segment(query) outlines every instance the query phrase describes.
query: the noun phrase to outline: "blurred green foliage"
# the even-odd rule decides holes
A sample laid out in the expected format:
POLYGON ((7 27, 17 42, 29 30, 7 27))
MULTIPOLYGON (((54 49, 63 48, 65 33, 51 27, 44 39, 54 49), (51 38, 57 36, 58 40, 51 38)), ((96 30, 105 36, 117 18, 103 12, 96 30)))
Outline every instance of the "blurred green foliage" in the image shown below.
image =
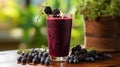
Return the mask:
MULTIPOLYGON (((46 47, 47 45, 46 29, 46 19, 44 14, 39 20, 39 22, 35 21, 38 19, 36 19, 37 13, 39 9, 39 5, 38 7, 34 5, 30 4, 27 8, 23 8, 19 7, 20 6, 16 4, 11 7, 16 11, 16 13, 10 12, 13 13, 9 16, 6 16, 5 15, 5 14, 0 11, 0 15, 1 13, 0 17, 1 19, 1 15, 3 15, 7 18, 7 19, 11 18, 10 19, 13 23, 12 22, 13 26, 14 27, 18 27, 22 28, 23 32, 23 37, 22 42, 25 43, 28 48, 39 47, 46 47), (33 37, 31 38, 30 39, 30 35, 29 31, 32 27, 33 28, 35 29, 35 33, 33 37), (14 15, 15 14, 16 14, 15 17, 9 17, 14 15), (15 21, 12 21, 13 20, 15 21)), ((73 18, 73 24, 71 38, 71 47, 75 45, 75 44, 79 44, 83 45, 84 43, 84 26, 83 22, 84 22, 82 14, 81 16, 77 9, 79 9, 78 5, 80 0, 47 0, 48 2, 47 4, 53 8, 59 8, 63 13, 67 13, 72 14, 73 18)), ((2 17, 3 20, 3 16, 2 17)))

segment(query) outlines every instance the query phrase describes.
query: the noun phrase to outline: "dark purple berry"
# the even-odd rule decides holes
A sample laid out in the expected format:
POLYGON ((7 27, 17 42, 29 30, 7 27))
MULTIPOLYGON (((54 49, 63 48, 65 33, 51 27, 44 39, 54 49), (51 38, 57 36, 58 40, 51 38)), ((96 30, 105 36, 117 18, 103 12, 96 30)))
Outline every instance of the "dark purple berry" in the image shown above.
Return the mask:
POLYGON ((100 56, 99 55, 99 60, 102 60, 104 58, 100 56))
POLYGON ((74 54, 78 56, 80 54, 79 51, 75 51, 74 54))
POLYGON ((24 56, 25 54, 26 53, 22 52, 21 55, 24 56))
POLYGON ((42 56, 40 55, 38 55, 38 56, 40 60, 42 56))
POLYGON ((39 59, 38 55, 36 55, 33 57, 39 59))
POLYGON ((46 57, 45 62, 45 64, 49 65, 51 62, 51 61, 50 57, 46 57))
POLYGON ((35 58, 31 61, 35 64, 41 63, 40 62, 40 60, 36 58, 35 58))
POLYGON ((60 14, 60 10, 58 9, 54 9, 53 12, 54 16, 56 14, 60 14))
POLYGON ((90 62, 94 62, 95 60, 93 57, 89 57, 90 62))
POLYGON ((66 62, 69 63, 69 61, 70 57, 68 55, 66 58, 66 62))
POLYGON ((27 59, 23 57, 21 60, 21 63, 24 64, 27 62, 27 59))
POLYGON ((81 48, 81 53, 84 54, 82 53, 87 53, 87 51, 84 47, 82 50, 81 48))
POLYGON ((25 53, 24 56, 26 59, 28 57, 28 53, 25 53))
POLYGON ((88 53, 83 54, 84 57, 89 57, 91 55, 88 53))
POLYGON ((36 49, 35 51, 35 55, 38 55, 39 53, 36 49))
POLYGON ((30 56, 28 57, 27 58, 27 62, 30 63, 32 62, 33 58, 34 57, 30 56))
POLYGON ((52 14, 53 13, 51 7, 49 6, 45 6, 44 11, 46 14, 52 14))
POLYGON ((22 56, 19 56, 17 59, 18 62, 21 62, 22 58, 22 56))
POLYGON ((73 63, 73 59, 69 59, 69 63, 73 63))
POLYGON ((79 57, 80 56, 76 55, 75 54, 74 59, 79 59, 79 57))
POLYGON ((72 50, 71 55, 73 55, 76 50, 74 46, 71 50, 72 50))
POLYGON ((78 59, 74 59, 73 62, 73 63, 77 63, 75 64, 79 63, 79 60, 78 59))
POLYGON ((46 58, 45 57, 41 57, 40 61, 42 65, 43 63, 44 65, 45 61, 46 58))
POLYGON ((88 58, 87 56, 84 61, 87 62, 91 61, 90 60, 89 56, 88 58))
POLYGON ((99 60, 99 56, 97 55, 94 56, 95 60, 99 60))
POLYGON ((44 57, 47 57, 48 55, 47 51, 46 53, 45 51, 43 54, 44 57))
POLYGON ((68 57, 71 59, 74 59, 74 55, 72 55, 68 57))
POLYGON ((76 45, 75 48, 76 50, 80 51, 81 50, 81 46, 80 45, 76 45))

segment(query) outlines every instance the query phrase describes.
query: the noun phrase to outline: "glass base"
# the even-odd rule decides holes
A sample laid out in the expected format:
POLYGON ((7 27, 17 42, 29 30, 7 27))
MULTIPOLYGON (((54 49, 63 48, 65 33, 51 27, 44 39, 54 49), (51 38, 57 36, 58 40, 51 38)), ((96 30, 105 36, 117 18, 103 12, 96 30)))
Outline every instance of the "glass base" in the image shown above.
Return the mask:
POLYGON ((61 62, 66 61, 66 56, 64 57, 51 57, 52 61, 60 61, 61 62))

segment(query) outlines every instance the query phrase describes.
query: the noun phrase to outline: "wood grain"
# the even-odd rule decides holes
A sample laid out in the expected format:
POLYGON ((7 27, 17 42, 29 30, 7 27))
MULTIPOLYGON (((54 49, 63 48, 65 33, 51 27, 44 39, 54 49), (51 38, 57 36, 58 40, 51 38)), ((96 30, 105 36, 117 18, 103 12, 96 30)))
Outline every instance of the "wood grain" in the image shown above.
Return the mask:
POLYGON ((120 51, 120 18, 103 17, 100 17, 102 18, 98 18, 97 20, 85 20, 85 39, 86 47, 89 48, 94 47, 96 50, 101 51, 120 51))

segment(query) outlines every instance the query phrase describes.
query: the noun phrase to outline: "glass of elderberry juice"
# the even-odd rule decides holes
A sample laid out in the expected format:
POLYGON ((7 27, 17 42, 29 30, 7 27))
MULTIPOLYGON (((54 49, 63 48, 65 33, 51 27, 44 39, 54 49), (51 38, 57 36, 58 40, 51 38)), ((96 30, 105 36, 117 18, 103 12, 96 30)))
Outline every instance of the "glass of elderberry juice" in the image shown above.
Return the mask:
POLYGON ((53 61, 64 61, 64 59, 69 53, 70 40, 71 36, 72 21, 72 16, 71 15, 67 15, 59 16, 60 17, 56 16, 55 17, 52 15, 48 15, 46 18, 47 33, 47 37, 49 50, 50 55, 53 61))

